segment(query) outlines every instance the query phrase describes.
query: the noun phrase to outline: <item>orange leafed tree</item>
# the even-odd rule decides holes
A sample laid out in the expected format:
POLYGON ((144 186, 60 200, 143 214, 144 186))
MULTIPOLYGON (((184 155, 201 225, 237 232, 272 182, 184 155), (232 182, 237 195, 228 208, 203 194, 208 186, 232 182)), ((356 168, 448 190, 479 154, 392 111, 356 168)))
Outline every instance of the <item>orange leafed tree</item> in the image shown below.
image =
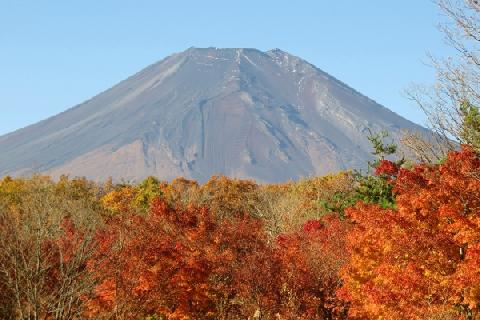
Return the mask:
POLYGON ((451 152, 443 164, 431 166, 419 165, 409 170, 401 169, 395 182, 397 209, 382 209, 378 206, 359 203, 356 207, 348 209, 347 213, 354 223, 354 227, 347 240, 351 259, 342 272, 344 286, 338 293, 350 304, 349 317, 355 319, 479 319, 480 300, 480 160, 472 148, 465 146, 458 152, 451 152))
POLYGON ((203 199, 202 204, 206 205, 215 215, 221 218, 225 218, 253 212, 255 204, 258 203, 257 195, 258 186, 254 181, 246 180, 231 179, 224 176, 213 176, 208 182, 203 185, 199 191, 203 199))
POLYGON ((130 186, 125 186, 120 188, 119 188, 108 193, 103 197, 102 196, 101 202, 104 208, 113 213, 122 213, 131 211, 133 208, 133 202, 137 194, 134 188, 130 186))
POLYGON ((160 200, 155 200, 147 216, 124 214, 126 215, 113 217, 108 228, 98 235, 101 249, 98 253, 102 266, 91 271, 98 273, 99 284, 89 301, 86 316, 112 316, 118 319, 129 319, 154 315, 166 317, 170 319, 211 319, 246 318, 254 314, 257 309, 267 310, 270 303, 268 291, 275 291, 270 288, 269 280, 276 272, 266 240, 261 231, 261 225, 258 220, 246 217, 239 217, 230 220, 220 221, 205 208, 172 209, 160 200))
POLYGON ((280 235, 277 239, 278 246, 277 253, 277 258, 281 267, 280 282, 280 295, 281 303, 279 307, 279 312, 283 318, 292 319, 344 319, 346 305, 336 297, 336 291, 340 285, 339 272, 348 260, 348 254, 345 248, 346 236, 351 226, 347 221, 342 221, 335 215, 331 214, 324 217, 320 220, 311 220, 306 222, 301 230, 291 234, 280 235))

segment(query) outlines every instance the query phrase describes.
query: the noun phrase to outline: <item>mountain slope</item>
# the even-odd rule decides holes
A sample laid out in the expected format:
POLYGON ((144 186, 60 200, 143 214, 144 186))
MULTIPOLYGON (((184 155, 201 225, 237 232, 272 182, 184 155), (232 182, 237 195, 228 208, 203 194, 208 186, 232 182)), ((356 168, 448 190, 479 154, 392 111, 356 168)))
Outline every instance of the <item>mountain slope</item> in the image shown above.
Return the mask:
POLYGON ((88 101, 51 118, 4 136, 0 137, 0 175, 17 175, 41 172, 57 176, 64 173, 101 180, 111 176, 116 179, 139 180, 151 174, 168 180, 179 175, 203 181, 217 173, 269 182, 283 181, 309 175, 318 175, 342 169, 363 167, 369 156, 370 146, 366 138, 367 127, 376 130, 388 129, 395 137, 400 129, 423 130, 418 126, 383 107, 303 60, 277 49, 266 52, 250 49, 192 49, 173 55, 147 68, 88 101))

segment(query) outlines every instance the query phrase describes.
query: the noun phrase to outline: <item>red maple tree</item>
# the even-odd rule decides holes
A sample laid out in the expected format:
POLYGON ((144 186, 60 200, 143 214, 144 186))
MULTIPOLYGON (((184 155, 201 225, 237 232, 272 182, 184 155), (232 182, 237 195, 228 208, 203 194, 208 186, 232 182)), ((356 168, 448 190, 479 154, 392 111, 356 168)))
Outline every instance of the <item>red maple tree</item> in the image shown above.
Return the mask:
POLYGON ((349 317, 353 319, 377 318, 394 319, 423 319, 427 318, 458 319, 475 319, 479 316, 480 292, 480 160, 471 147, 464 146, 460 152, 451 152, 443 164, 430 166, 418 165, 410 170, 401 169, 395 183, 397 209, 382 209, 378 206, 359 203, 356 207, 348 209, 347 213, 355 225, 348 238, 348 247, 351 257, 349 264, 342 271, 344 286, 338 293, 350 304, 349 317))

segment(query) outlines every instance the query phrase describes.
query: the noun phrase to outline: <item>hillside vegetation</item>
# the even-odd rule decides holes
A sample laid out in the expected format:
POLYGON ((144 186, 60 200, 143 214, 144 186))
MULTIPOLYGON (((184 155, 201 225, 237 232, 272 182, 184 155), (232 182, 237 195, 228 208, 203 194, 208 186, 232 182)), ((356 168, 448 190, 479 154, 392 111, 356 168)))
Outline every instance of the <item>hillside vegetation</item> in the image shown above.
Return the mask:
POLYGON ((392 162, 380 155, 370 176, 347 172, 282 184, 259 185, 252 181, 213 177, 203 185, 181 178, 163 183, 152 177, 139 184, 97 184, 84 179, 62 177, 58 182, 41 176, 24 179, 4 178, 0 183, 0 317, 6 319, 320 319, 478 319, 480 299, 480 160, 473 147, 465 145, 458 151, 451 151, 442 163, 405 165, 404 161, 392 162))

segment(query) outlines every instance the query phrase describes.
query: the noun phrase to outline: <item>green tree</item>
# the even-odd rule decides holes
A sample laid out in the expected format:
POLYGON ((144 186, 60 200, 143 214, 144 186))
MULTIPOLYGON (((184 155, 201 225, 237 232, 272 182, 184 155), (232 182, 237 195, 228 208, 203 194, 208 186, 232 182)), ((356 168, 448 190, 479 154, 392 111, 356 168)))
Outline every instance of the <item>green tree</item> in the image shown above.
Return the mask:
POLYGON ((136 189, 136 196, 134 200, 134 206, 143 210, 147 210, 150 206, 151 202, 155 199, 161 196, 162 194, 160 187, 160 181, 154 177, 150 176, 145 179, 142 183, 140 183, 136 189))
POLYGON ((472 145, 478 153, 480 150, 480 113, 478 108, 467 101, 463 101, 460 106, 460 110, 462 118, 462 125, 461 138, 468 144, 472 145))

